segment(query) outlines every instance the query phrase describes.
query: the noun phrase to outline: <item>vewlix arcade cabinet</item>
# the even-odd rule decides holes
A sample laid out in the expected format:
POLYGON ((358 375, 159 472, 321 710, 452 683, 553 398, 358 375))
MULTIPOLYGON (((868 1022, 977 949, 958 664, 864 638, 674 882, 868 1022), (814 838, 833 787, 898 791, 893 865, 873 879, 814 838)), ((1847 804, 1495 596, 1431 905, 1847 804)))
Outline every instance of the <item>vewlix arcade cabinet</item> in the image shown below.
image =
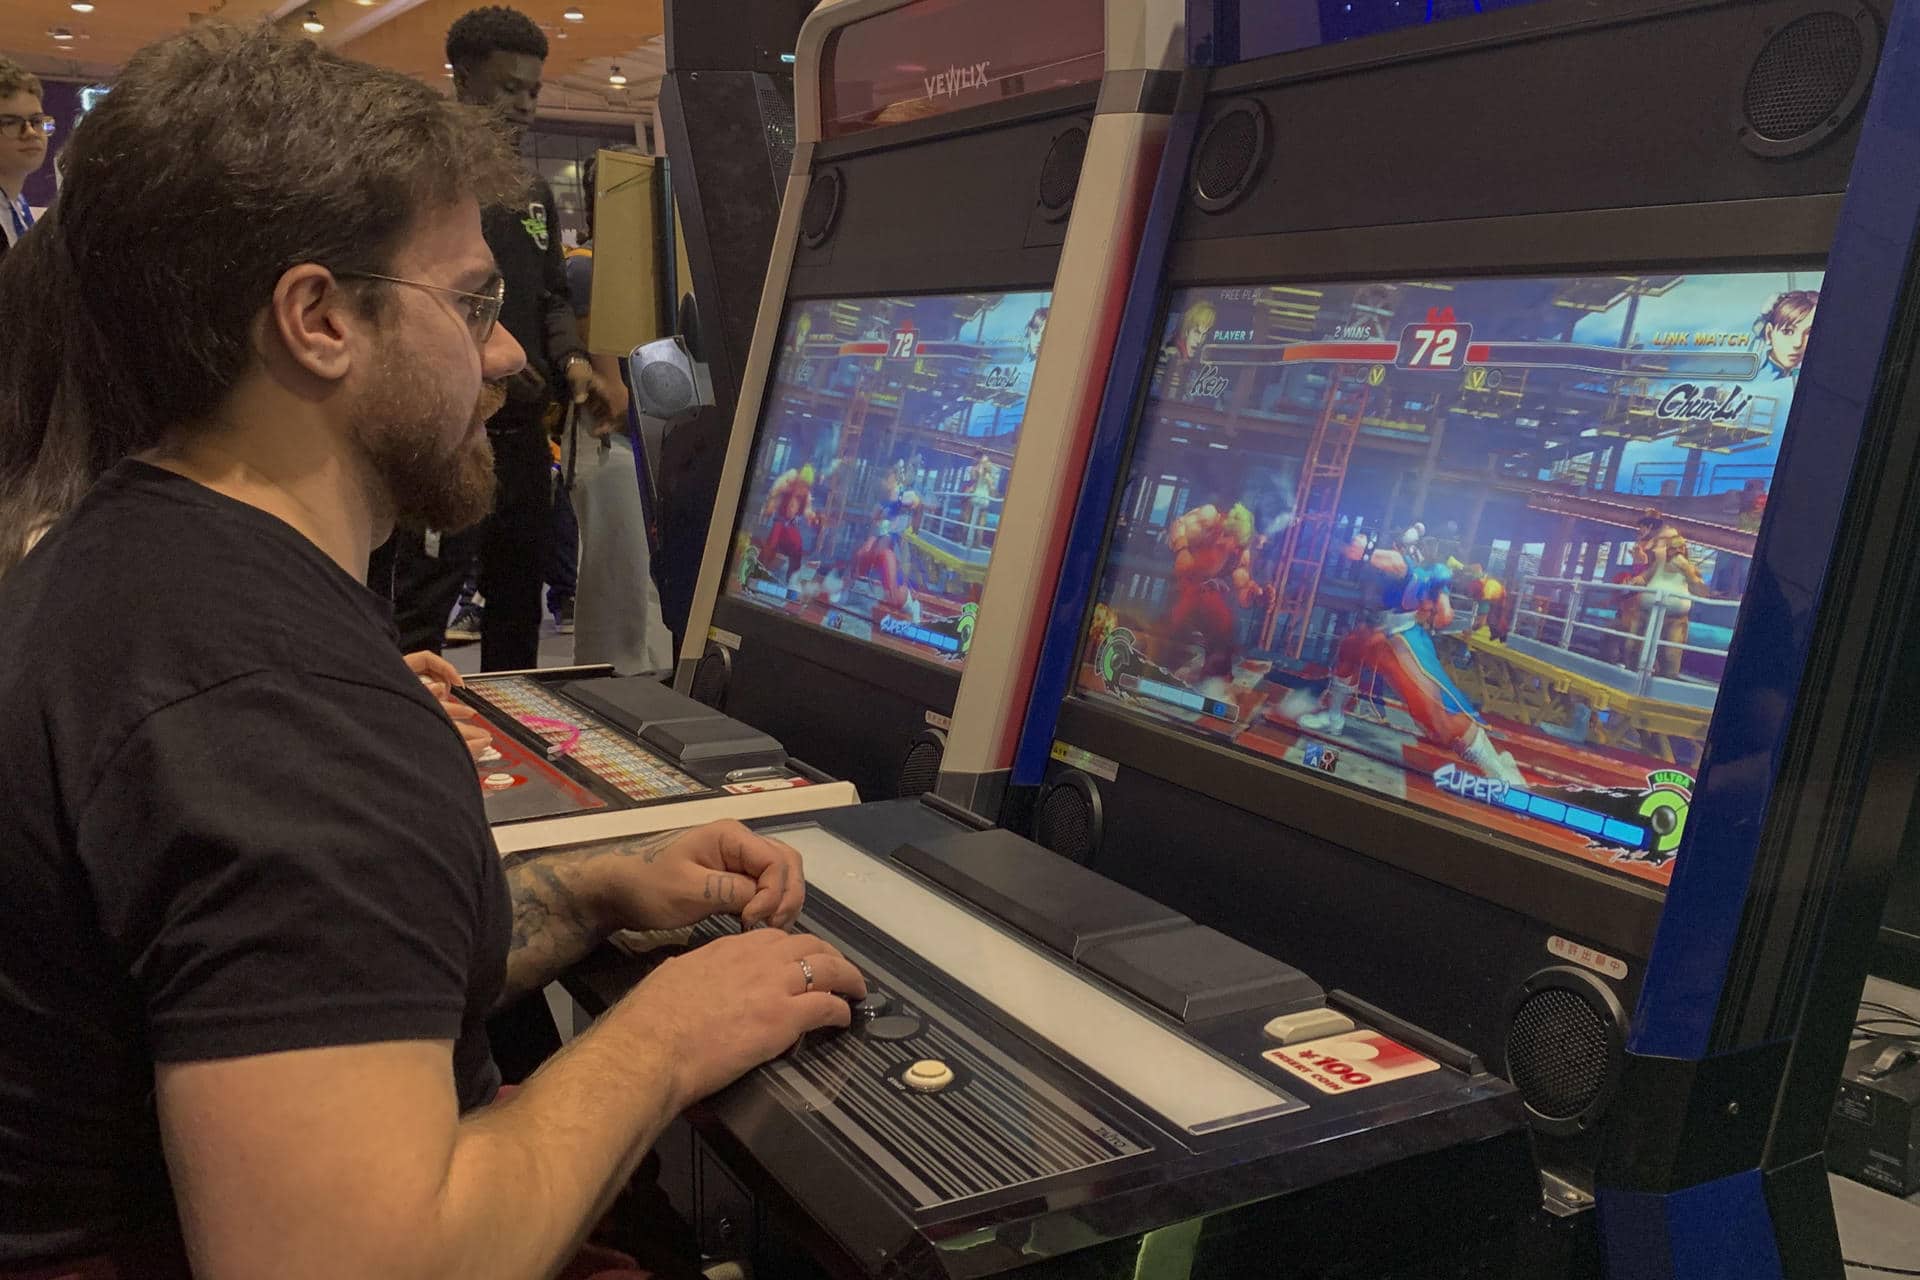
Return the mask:
MULTIPOLYGON (((990 620, 981 611, 988 574, 1028 574, 1068 509, 1061 477, 1077 477, 1172 98, 1159 68, 1183 60, 1179 3, 1083 0, 1036 6, 1006 0, 965 5, 847 0, 815 12, 834 19, 805 29, 800 64, 819 68, 796 83, 798 144, 677 686, 783 739, 797 756, 877 797, 930 787, 961 674, 990 620), (969 48, 967 64, 931 66, 929 50, 969 48)), ((990 655, 987 679, 1024 677, 990 655)))
MULTIPOLYGON (((1591 1206, 1599 1122, 1622 1085, 1628 1026, 1675 869, 1736 831, 1699 832, 1695 805, 1717 742, 1780 741, 1788 704, 1764 680, 1790 653, 1743 640, 1756 584, 1774 591, 1765 549, 1814 536, 1824 558, 1846 486, 1790 428, 1841 206, 1888 15, 1884 6, 1781 0, 1734 4, 1645 0, 1603 6, 1549 2, 1345 45, 1298 48, 1294 12, 1230 14, 1195 37, 1222 66, 1210 73, 1191 166, 1161 198, 1178 203, 1164 270, 1146 273, 1133 294, 1013 772, 1012 820, 1120 881, 1444 1033, 1505 1071, 1526 1096, 1556 1207, 1591 1206), (1789 496, 1825 521, 1770 527, 1789 496)), ((1750 823, 1767 807, 1765 786, 1748 792, 1750 823)))

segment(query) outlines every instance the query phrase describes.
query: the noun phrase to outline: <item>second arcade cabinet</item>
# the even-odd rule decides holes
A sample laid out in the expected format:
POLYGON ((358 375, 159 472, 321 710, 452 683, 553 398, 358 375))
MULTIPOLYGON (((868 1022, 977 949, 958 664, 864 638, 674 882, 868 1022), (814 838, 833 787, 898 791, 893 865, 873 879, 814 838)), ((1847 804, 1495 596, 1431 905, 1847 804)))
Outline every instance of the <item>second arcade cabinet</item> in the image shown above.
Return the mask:
POLYGON ((1505 1071, 1526 1098, 1559 1208, 1591 1206, 1597 1127, 1621 1081, 1628 1025, 1716 725, 1778 710, 1719 696, 1770 658, 1736 641, 1774 488, 1827 481, 1783 472, 1788 423, 1886 18, 1880 6, 1814 2, 1573 4, 1548 1, 1426 30, 1261 57, 1212 72, 1162 278, 1143 281, 1128 306, 1137 344, 1117 353, 1111 390, 1011 779, 1046 842, 1194 917, 1436 1029, 1505 1071))
MULTIPOLYGON (((980 611, 988 573, 1043 572, 1050 523, 1065 524, 1059 476, 1077 474, 1150 178, 1172 100, 1157 69, 1182 58, 1178 4, 1077 0, 1038 8, 1012 0, 967 5, 842 0, 821 8, 802 36, 800 66, 820 69, 797 84, 797 151, 676 685, 781 738, 800 759, 855 783, 866 798, 925 792, 934 782, 961 673, 988 619, 980 611), (929 69, 930 50, 969 48, 967 64, 929 69)), ((1025 668, 989 673, 1012 682, 1025 668)))

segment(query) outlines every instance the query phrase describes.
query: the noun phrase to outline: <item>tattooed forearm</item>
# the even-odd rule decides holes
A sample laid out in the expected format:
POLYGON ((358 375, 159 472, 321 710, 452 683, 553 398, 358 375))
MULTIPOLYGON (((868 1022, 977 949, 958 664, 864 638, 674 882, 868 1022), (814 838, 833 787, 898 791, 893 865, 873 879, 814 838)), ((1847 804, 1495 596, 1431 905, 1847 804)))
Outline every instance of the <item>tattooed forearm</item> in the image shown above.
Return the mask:
POLYGON ((512 920, 506 982, 499 1001, 500 1007, 547 984, 596 946, 604 934, 597 927, 568 866, 534 859, 507 868, 507 878, 512 901, 512 920))
POLYGON ((650 865, 681 832, 673 831, 632 839, 518 854, 506 860, 505 871, 512 902, 512 922, 506 983, 499 1002, 500 1007, 546 985, 600 944, 606 933, 587 888, 589 865, 603 859, 637 857, 650 865))

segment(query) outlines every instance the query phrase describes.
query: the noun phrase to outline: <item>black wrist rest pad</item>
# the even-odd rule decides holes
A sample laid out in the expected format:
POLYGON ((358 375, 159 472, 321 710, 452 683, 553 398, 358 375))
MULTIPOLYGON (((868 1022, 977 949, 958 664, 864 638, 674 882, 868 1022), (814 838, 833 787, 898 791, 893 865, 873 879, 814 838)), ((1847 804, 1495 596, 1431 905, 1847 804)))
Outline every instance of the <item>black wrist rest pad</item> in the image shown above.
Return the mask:
POLYGON ((726 764, 738 768, 778 765, 786 761, 785 747, 776 739, 647 677, 603 677, 570 682, 562 688, 567 696, 676 761, 691 766, 726 764))
POLYGON ((1186 1023, 1253 1010, 1293 1011, 1322 1004, 1325 992, 1307 975, 1010 832, 996 828, 895 848, 892 858, 1036 942, 1186 1023))

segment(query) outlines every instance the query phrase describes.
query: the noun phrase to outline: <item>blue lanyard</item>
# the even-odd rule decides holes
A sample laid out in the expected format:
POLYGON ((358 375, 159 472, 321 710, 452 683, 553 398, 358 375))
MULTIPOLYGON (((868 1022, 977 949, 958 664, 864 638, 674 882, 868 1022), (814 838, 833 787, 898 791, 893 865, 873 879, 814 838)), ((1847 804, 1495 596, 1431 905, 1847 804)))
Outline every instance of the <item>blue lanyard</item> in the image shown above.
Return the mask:
POLYGON ((9 210, 16 232, 16 238, 23 237, 34 224, 31 210, 27 205, 23 196, 9 202, 9 210))

